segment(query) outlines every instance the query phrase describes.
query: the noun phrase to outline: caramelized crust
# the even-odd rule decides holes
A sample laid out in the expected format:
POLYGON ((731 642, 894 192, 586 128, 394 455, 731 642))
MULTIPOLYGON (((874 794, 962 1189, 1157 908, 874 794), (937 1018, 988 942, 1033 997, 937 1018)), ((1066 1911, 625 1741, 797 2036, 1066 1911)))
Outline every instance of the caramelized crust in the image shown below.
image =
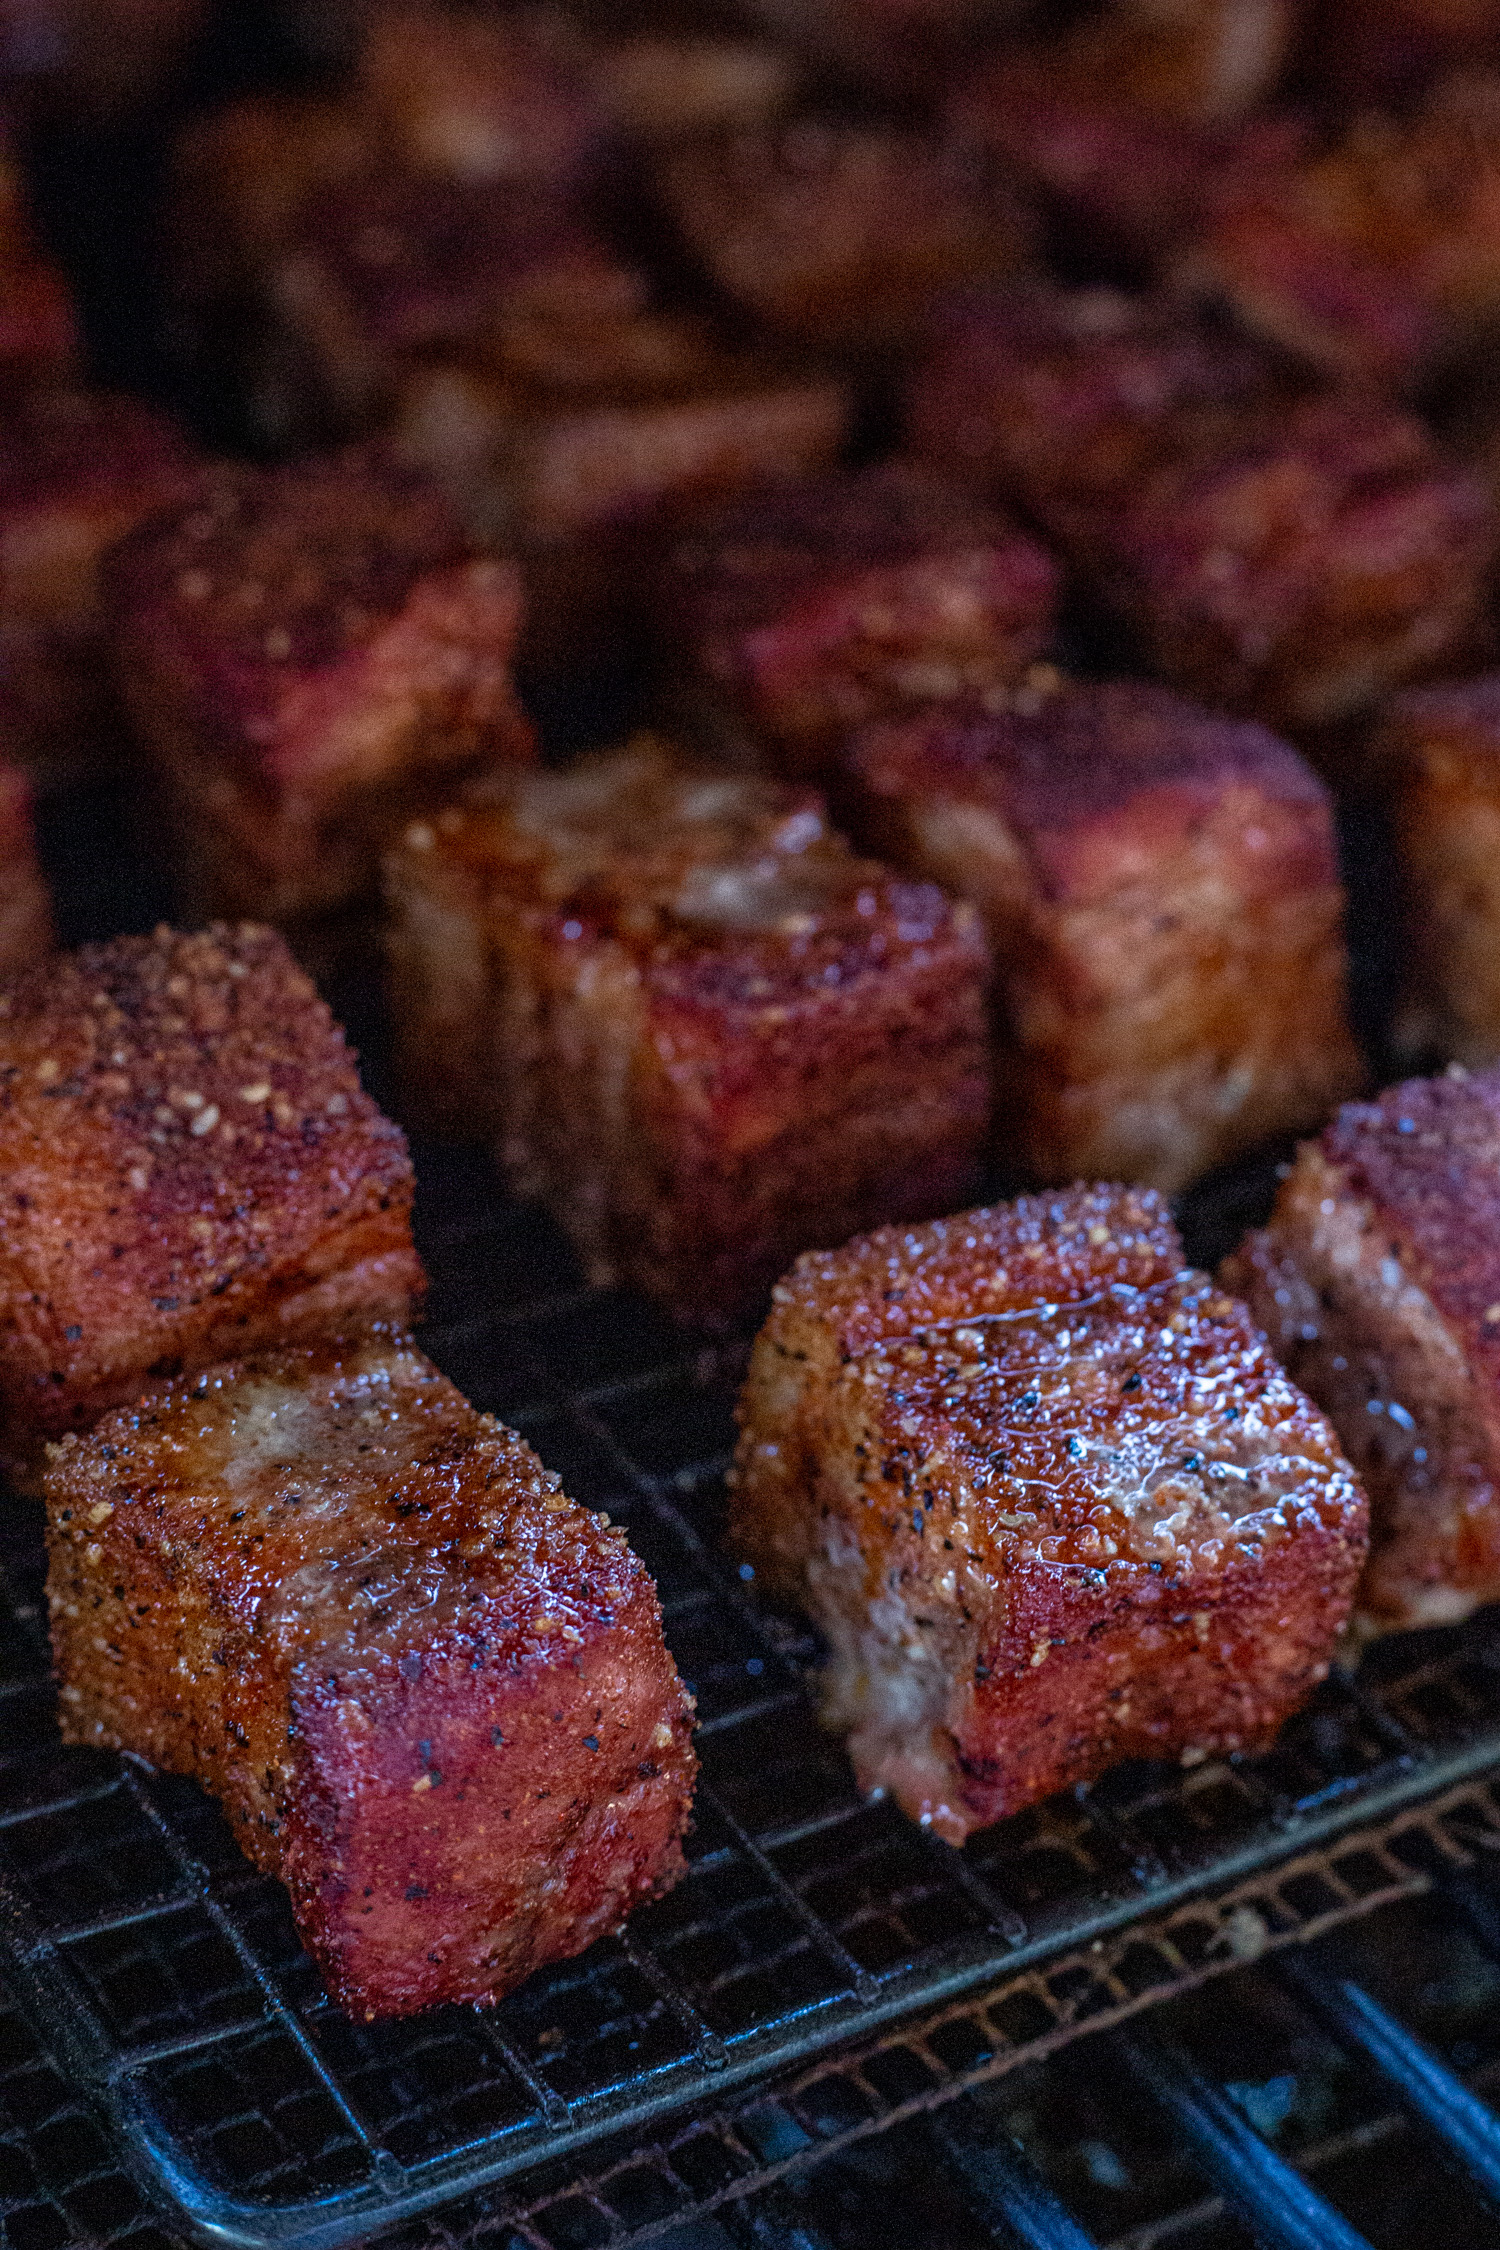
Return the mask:
POLYGON ((1494 1248, 1500 1217, 1500 1073, 1444 1076, 1389 1088, 1374 1104, 1347 1106, 1318 1142, 1304 1143, 1266 1230, 1251 1235, 1224 1267, 1225 1286, 1241 1289, 1292 1373, 1324 1405, 1369 1489, 1373 1512, 1371 1561, 1361 1591, 1361 1607, 1375 1629, 1454 1622, 1500 1594, 1500 1264, 1494 1248))
POLYGON ((1500 1061, 1500 673, 1405 693, 1387 705, 1375 748, 1390 802, 1404 903, 1404 987, 1393 1033, 1398 1050, 1413 1062, 1455 1059, 1473 1068, 1500 1061))
POLYGON ((1446 463, 1417 419, 1368 402, 1336 396, 1309 400, 1264 421, 1232 446, 1190 452, 1153 475, 1110 527, 1105 579, 1118 606, 1138 627, 1155 665, 1179 687, 1292 728, 1327 726, 1353 715, 1396 687, 1465 660, 1489 636, 1488 579, 1500 534, 1494 500, 1480 477, 1446 463))
POLYGON ((850 730, 868 719, 1014 681, 1042 651, 1052 630, 1059 575, 1049 553, 998 513, 915 464, 897 461, 858 471, 767 484, 682 522, 658 569, 656 609, 679 656, 679 688, 697 722, 715 736, 767 747, 782 770, 801 775, 825 773, 850 730))
POLYGON ((648 744, 568 770, 476 784, 440 819, 411 828, 389 864, 395 1009, 409 1084, 440 1100, 440 1121, 490 1131, 517 1187, 545 1198, 567 1226, 596 1281, 628 1280, 693 1318, 722 1323, 749 1307, 797 1248, 887 1215, 924 1215, 960 1199, 973 1179, 985 1122, 984 949, 972 911, 853 855, 827 828, 818 798, 766 780, 677 770, 662 748, 648 744))
POLYGON ((513 566, 474 554, 452 510, 433 486, 380 456, 357 452, 271 471, 221 470, 195 504, 149 521, 113 552, 106 577, 121 684, 141 741, 152 757, 185 860, 189 888, 202 907, 295 922, 357 903, 370 893, 385 838, 457 773, 533 754, 533 736, 512 692, 510 660, 520 621, 520 586, 513 566))
POLYGON ((363 1092, 342 1034, 277 935, 245 924, 184 937, 168 930, 84 948, 30 971, 0 997, 0 1443, 24 1462, 41 1438, 84 1426, 157 1376, 238 1350, 316 1335, 343 1317, 404 1317, 424 1278, 410 1239, 411 1171, 403 1138, 363 1092))
POLYGON ((830 1640, 829 1721, 847 1732, 861 1786, 890 1792, 909 1815, 953 1841, 1056 1789, 1090 1779, 1118 1759, 1258 1750, 1326 1673, 1365 1549, 1365 1504, 1325 1422, 1280 1372, 1245 1312, 1202 1275, 1182 1271, 1180 1244, 1159 1200, 1143 1191, 1082 1187, 805 1257, 781 1285, 751 1360, 734 1481, 732 1538, 759 1572, 810 1610, 830 1640))
POLYGON ((1015 690, 1007 707, 970 705, 865 730, 847 754, 858 834, 893 863, 970 898, 985 919, 995 963, 997 1028, 996 1127, 1001 1154, 1035 1178, 1121 1177, 1172 1190, 1278 1133, 1309 1128, 1362 1082, 1362 1068, 1346 1021, 1343 899, 1328 795, 1299 757, 1261 727, 1215 716, 1145 683, 1015 690))
POLYGON ((111 698, 99 590, 99 563, 106 548, 155 510, 186 499, 197 489, 203 471, 190 445, 165 418, 134 400, 72 391, 42 393, 11 412, 0 430, 0 653, 6 728, 12 753, 49 780, 68 776, 112 746, 119 729, 111 698))
POLYGON ((1030 222, 1002 173, 985 159, 918 134, 829 118, 805 117, 768 129, 712 139, 671 151, 656 169, 657 192, 686 244, 729 297, 781 334, 831 348, 861 351, 901 348, 920 338, 934 302, 946 288, 1017 268, 1033 248, 1030 222))
POLYGON ((964 298, 947 308, 930 354, 906 385, 906 439, 918 456, 973 477, 982 488, 1016 501, 1084 559, 1095 550, 1100 534, 1148 474, 1192 445, 1206 445, 1243 427, 1249 410, 1268 402, 1278 389, 1276 371, 1263 351, 1208 325, 1179 303, 1102 288, 1069 290, 1033 283, 964 298))
POLYGON ((53 1639, 67 1741, 130 1751, 199 1781, 221 1801, 249 1858, 288 1886, 299 1931, 337 2002, 370 2019, 448 2002, 491 2003, 542 1964, 575 1954, 677 1878, 694 1773, 688 1699, 663 1643, 655 1589, 618 1530, 568 1500, 525 1443, 469 1404, 403 1336, 377 1333, 217 1367, 161 1388, 52 1450, 48 1475, 53 1639))

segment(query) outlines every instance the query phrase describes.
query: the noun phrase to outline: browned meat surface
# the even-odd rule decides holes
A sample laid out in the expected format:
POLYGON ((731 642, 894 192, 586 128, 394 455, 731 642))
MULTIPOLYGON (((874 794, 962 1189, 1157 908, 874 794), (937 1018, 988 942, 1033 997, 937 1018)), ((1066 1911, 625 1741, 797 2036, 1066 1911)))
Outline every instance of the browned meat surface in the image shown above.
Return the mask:
POLYGON ((12 409, 0 430, 0 705, 9 752, 47 781, 70 778, 110 759, 122 730, 110 686, 108 653, 100 604, 99 565, 105 549, 153 510, 187 499, 198 487, 202 469, 192 446, 163 416, 131 399, 68 391, 48 391, 12 409))
POLYGON ((1385 706, 1375 750, 1391 813, 1403 898, 1403 990, 1392 1030, 1397 1050, 1415 1064, 1455 1060, 1475 1068, 1500 1061, 1500 675, 1491 675, 1405 692, 1385 706))
POLYGON ((683 519, 659 557, 648 609, 678 695, 709 739, 760 755, 794 775, 828 772, 849 732, 865 720, 1015 681, 1044 650, 1052 630, 1060 573, 1046 550, 993 508, 920 466, 900 461, 800 480, 786 477, 683 519))
POLYGON ((1366 1505, 1327 1423, 1281 1372, 1242 1306, 1189 1270, 1164 1205, 1147 1191, 1080 1187, 808 1254, 781 1283, 750 1362, 735 1475, 731 1536, 759 1573, 813 1614, 832 1647, 825 1692, 830 1721, 846 1732, 862 1787, 889 1792, 909 1815, 952 1841, 1126 1756, 1183 1757, 1260 1749, 1327 1671, 1366 1547, 1366 1505))
POLYGON ((1209 713, 1145 682, 1018 689, 1009 696, 867 728, 847 753, 857 835, 896 866, 971 899, 985 919, 995 964, 997 1156, 1034 1178, 1118 1177, 1173 1190, 1275 1134, 1313 1127, 1364 1075, 1347 1023, 1343 901, 1328 794, 1296 753, 1261 727, 1209 713))
POLYGON ((1222 1269, 1225 1286, 1242 1292, 1291 1373, 1324 1406, 1368 1489, 1372 1510, 1372 1550, 1359 1605, 1374 1628, 1448 1624, 1500 1596, 1500 1175, 1500 1074, 1469 1075, 1457 1066, 1449 1076, 1394 1086, 1373 1103, 1347 1106, 1317 1141, 1303 1144, 1266 1230, 1252 1234, 1222 1269))
POLYGON ((1232 442, 1256 410, 1277 401, 1283 384, 1265 352, 1212 326, 1178 302, 1105 288, 1067 290, 1045 283, 1023 283, 1002 292, 976 293, 947 306, 931 351, 906 385, 906 441, 920 457, 975 481, 979 489, 1020 504, 1085 563, 1095 554, 1102 534, 1149 473, 1187 451, 1232 442))
POLYGON ((169 931, 87 947, 31 969, 0 996, 0 1446, 24 1463, 42 1438, 84 1426, 158 1376, 238 1350, 303 1339, 351 1316, 403 1318, 424 1283, 408 1227, 413 1181, 403 1138, 363 1092, 342 1034, 276 934, 244 924, 185 937, 169 931))
POLYGON ((683 240, 724 294, 781 334, 808 343, 858 352, 905 347, 922 336, 937 297, 952 286, 1012 270, 1027 260, 1033 247, 1030 220, 1003 173, 981 153, 878 124, 806 115, 770 129, 711 138, 670 151, 656 169, 657 192, 683 240))
POLYGON ((265 471, 222 469, 194 503, 149 520, 113 551, 105 577, 119 680, 136 732, 151 763, 192 904, 200 913, 255 914, 296 927, 370 901, 384 842, 457 774, 533 755, 533 734, 515 698, 509 665, 520 623, 520 586, 514 566, 476 554, 454 511, 433 486, 378 456, 354 453, 265 471))
POLYGON ((1500 515, 1482 478, 1445 460, 1416 418, 1356 399, 1330 395, 1270 415, 1231 445, 1190 452, 1150 477, 1109 527, 1103 578, 1120 610, 1136 625, 1154 668, 1188 691, 1292 729, 1327 727, 1363 711, 1396 688, 1470 660, 1491 636, 1489 579, 1500 538, 1500 515))
POLYGON ((517 1188, 544 1197, 566 1225, 595 1281, 628 1280, 688 1316, 717 1324, 747 1310, 796 1250, 888 1217, 928 1216, 971 1193, 987 1119, 983 946, 972 910, 855 856, 828 830, 818 797, 765 779, 679 771, 660 747, 646 744, 560 772, 496 778, 470 788, 438 819, 413 826, 389 863, 395 1008, 410 1084, 452 1122, 490 1133, 517 1188))
POLYGON ((222 1802, 250 1859, 288 1886, 299 1931, 336 2000, 369 2020, 447 2002, 492 2002, 542 1964, 575 1954, 677 1878, 692 1783, 691 1706, 664 1645, 655 1590, 618 1529, 569 1501, 523 1440, 473 1409, 404 1337, 380 1332, 223 1365, 163 1387, 53 1450, 48 1471, 51 1618, 66 1740, 134 1752, 199 1781, 222 1802))
MULTIPOLYGON (((52 919, 49 892, 37 858, 32 812, 32 785, 26 772, 0 755, 0 979, 10 979, 45 955, 52 944, 52 919)), ((0 727, 5 722, 0 702, 0 727)))

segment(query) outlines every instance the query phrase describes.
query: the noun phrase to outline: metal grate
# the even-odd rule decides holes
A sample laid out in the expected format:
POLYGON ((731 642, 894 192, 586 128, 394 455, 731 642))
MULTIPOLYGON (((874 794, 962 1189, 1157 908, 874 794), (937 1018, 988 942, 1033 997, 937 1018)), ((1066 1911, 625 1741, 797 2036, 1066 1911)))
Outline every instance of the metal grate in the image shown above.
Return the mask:
MULTIPOLYGON (((40 1548, 34 1516, 15 1506, 3 1570, 11 1598, 0 1629, 0 1932, 13 1991, 75 2091, 114 2125, 132 2172, 155 2201, 222 2241, 330 2246, 359 2239, 442 2199, 565 2156, 687 2104, 721 2106, 735 2089, 997 1982, 1046 2011, 1042 1967, 1117 1946, 1128 1927, 1452 1787, 1500 1760, 1500 1617, 1377 1646, 1355 1679, 1333 1681, 1258 1764, 1125 1769, 951 1850, 856 1794, 842 1750, 816 1727, 803 1678, 816 1647, 800 1623, 762 1608, 717 1544, 722 1482, 742 1345, 703 1349, 641 1304, 580 1288, 565 1245, 536 1211, 503 1204, 481 1159, 419 1151, 419 1233, 435 1279, 426 1344, 471 1395, 521 1428, 578 1497, 609 1509, 658 1578, 672 1647, 699 1700, 703 1775, 685 1883, 579 1962, 540 1976, 490 2014, 443 2010, 402 2025, 354 2025, 327 2004, 298 1946, 283 1894, 244 1863, 214 1809, 193 1787, 55 1741, 39 1608, 40 1548)), ((1319 1872, 1325 1906, 1279 1894, 1298 1926, 1344 1904, 1335 1872, 1319 1872)), ((1052 2037, 1040 2018, 1021 2046, 1052 2037)))

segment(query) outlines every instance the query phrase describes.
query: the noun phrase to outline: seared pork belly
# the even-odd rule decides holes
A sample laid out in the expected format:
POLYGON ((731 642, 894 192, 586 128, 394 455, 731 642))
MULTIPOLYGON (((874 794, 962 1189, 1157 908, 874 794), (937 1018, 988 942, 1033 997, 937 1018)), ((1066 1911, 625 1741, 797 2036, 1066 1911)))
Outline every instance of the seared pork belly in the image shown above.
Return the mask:
POLYGON ((1137 628, 1154 665, 1177 687, 1290 729, 1330 727, 1359 713, 1396 688, 1462 662, 1489 642, 1489 578, 1500 534, 1495 501, 1482 478, 1445 460, 1417 418, 1356 397, 1311 398, 1265 418, 1232 443, 1192 448, 1154 473, 1109 525, 1102 579, 1115 603, 1137 628))
POLYGON ((1340 142, 1220 200, 1216 216, 1183 257, 1179 278, 1224 300, 1240 322, 1333 377, 1408 392, 1469 350, 1486 349, 1500 306, 1500 75, 1476 75, 1438 87, 1414 117, 1358 117, 1340 142))
MULTIPOLYGON (((0 756, 0 978, 9 979, 44 956, 52 944, 52 921, 49 891, 37 857, 32 811, 32 784, 27 773, 0 756)), ((0 691, 0 722, 3 726, 3 695, 0 691)))
POLYGON ((1261 1749, 1327 1672, 1366 1548, 1366 1504, 1328 1424, 1283 1374, 1244 1309, 1184 1262, 1166 1207, 1149 1191, 1077 1187, 804 1256, 780 1285, 751 1359, 733 1487, 731 1538, 774 1593, 805 1606, 828 1638, 827 1715, 847 1735, 859 1780, 950 1841, 1128 1757, 1184 1758, 1261 1749))
POLYGON ((595 1282, 628 1281, 691 1318, 721 1324, 750 1308, 796 1250, 891 1216, 927 1216, 972 1193, 987 1118, 983 944, 973 910, 856 856, 828 829, 818 797, 763 778, 685 771, 650 743, 554 773, 502 776, 471 786, 437 819, 413 825, 388 863, 393 1001, 406 1079, 427 1115, 491 1135, 517 1190, 544 1198, 567 1227, 595 1282))
POLYGON ((533 736, 512 691, 510 660, 520 623, 520 583, 513 565, 477 555, 437 488, 381 457, 356 453, 265 471, 223 468, 193 503, 148 521, 111 553, 105 584, 121 691, 153 771, 192 909, 306 926, 372 897, 382 847, 399 826, 461 772, 533 755, 533 736))
POLYGON ((198 1781, 221 1801, 249 1858, 288 1887, 299 1932, 337 2002, 366 2018, 497 1999, 542 1964, 572 1956, 677 1879, 694 1773, 690 1703, 664 1646, 655 1588, 617 1529, 568 1500, 523 1440, 471 1407, 403 1335, 378 1332, 223 1365, 163 1386, 52 1449, 48 1471, 51 1619, 65 1740, 134 1753, 198 1781))
POLYGON ((1397 1050, 1414 1063, 1454 1060, 1475 1068, 1500 1061, 1500 673, 1404 692, 1385 707, 1375 749, 1390 806, 1405 914, 1403 954, 1404 988, 1392 1030, 1397 1050))
POLYGON ((0 430, 0 704, 9 752, 45 781, 74 778, 117 752, 122 728, 111 691, 109 659, 100 600, 99 564, 106 549, 153 511, 185 500, 197 489, 203 470, 191 445, 164 417, 133 399, 51 390, 12 408, 0 430))
POLYGON ((424 1281, 410 1236, 412 1173, 403 1138, 363 1092, 343 1035, 277 934, 244 924, 187 936, 168 931, 86 947, 33 968, 0 993, 0 1256, 0 1447, 24 1468, 45 1438, 88 1426, 105 1408, 132 1398, 150 1379, 236 1351, 307 1338, 348 1317, 404 1318, 424 1281))
POLYGON ((953 286, 1013 270, 1028 260, 1033 246, 1031 222, 1003 172, 981 154, 881 124, 806 115, 771 128, 709 138, 668 151, 654 173, 662 205, 688 248, 727 296, 774 331, 804 343, 858 352, 901 349, 922 338, 936 300, 953 286))
POLYGON ((656 304, 640 277, 621 270, 583 292, 567 280, 546 301, 534 297, 527 317, 503 323, 480 350, 423 357, 409 368, 402 383, 391 432, 402 453, 440 481, 477 535, 519 556, 527 585, 525 656, 544 665, 577 666, 580 636, 594 644, 641 629, 641 588, 651 553, 676 510, 716 500, 766 478, 819 471, 834 460, 855 419, 851 386, 836 374, 762 352, 730 347, 711 323, 656 304))
POLYGON ((1279 392, 1277 372, 1265 353, 1166 298, 1128 294, 1112 288, 1063 289, 1047 282, 1022 282, 1002 291, 969 294, 946 307, 929 354, 907 381, 905 439, 917 456, 974 480, 981 491, 1016 501, 1085 563, 1095 554, 1101 535, 1148 474, 1190 447, 1228 441, 1279 392))
POLYGON ((1299 756, 1262 727, 1210 713, 1147 683, 1034 687, 865 729, 846 755, 856 834, 893 864, 972 900, 985 920, 995 965, 997 1155, 1034 1178, 1119 1177, 1171 1191, 1276 1134, 1310 1128, 1360 1085, 1363 1071, 1347 1024, 1343 898, 1328 794, 1299 756))
POLYGON ((867 719, 1016 681, 1044 650, 1052 630, 1060 575, 1047 550, 1001 514, 919 465, 898 461, 801 480, 784 478, 681 521, 654 574, 652 610, 663 659, 692 722, 718 747, 765 757, 782 771, 813 776, 829 772, 849 731, 867 719))
POLYGON ((1358 1605, 1374 1629, 1447 1624, 1500 1597, 1500 1263, 1495 1226, 1500 1209, 1500 1074, 1470 1075, 1456 1065, 1448 1076, 1396 1085, 1371 1103, 1347 1106, 1318 1140, 1303 1145, 1265 1230, 1251 1234, 1222 1269, 1225 1286, 1242 1293, 1291 1373, 1325 1407, 1368 1490, 1372 1511, 1372 1550, 1358 1605))

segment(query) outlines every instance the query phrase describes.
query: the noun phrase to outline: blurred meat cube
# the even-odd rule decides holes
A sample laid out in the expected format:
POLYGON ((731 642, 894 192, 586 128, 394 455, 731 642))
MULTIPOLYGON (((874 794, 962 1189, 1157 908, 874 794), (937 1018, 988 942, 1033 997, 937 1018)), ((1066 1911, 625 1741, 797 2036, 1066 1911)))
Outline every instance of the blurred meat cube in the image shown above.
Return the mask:
POLYGON ((1466 353, 1487 351, 1500 315, 1500 74, 1445 83, 1410 120, 1372 115, 1358 119, 1333 148, 1218 202, 1216 216, 1178 262, 1179 281, 1225 302, 1240 322, 1330 376, 1410 392, 1466 353))
POLYGON ((1308 1128, 1360 1085, 1363 1074, 1346 1019, 1343 902, 1329 797, 1300 757, 1262 727, 1212 714, 1144 682, 1033 688, 866 729, 846 753, 858 836, 887 860, 972 900, 985 920, 995 963, 997 1158, 1034 1179, 1125 1178, 1172 1191, 1275 1135, 1308 1128))
POLYGON ((190 497, 202 479, 202 466, 186 439, 164 417, 134 399, 50 390, 14 407, 0 429, 0 706, 7 751, 45 782, 77 777, 112 758, 122 731, 111 686, 108 650, 100 604, 99 565, 105 550, 149 513, 190 497))
POLYGON ((1265 353, 1163 298, 1128 295, 1112 288, 1065 289, 1027 282, 1004 291, 969 294, 946 306, 931 351, 907 382, 905 440, 915 453, 998 497, 1011 499, 1075 550, 1086 555, 1144 478, 1163 461, 1243 427, 1248 410, 1278 395, 1278 371, 1265 353))
POLYGON ((1370 1496, 1371 1554, 1358 1602, 1369 1624, 1384 1629, 1452 1624, 1500 1593, 1500 1073, 1471 1076, 1458 1066, 1448 1076, 1391 1087, 1373 1103, 1351 1105, 1297 1156, 1266 1229, 1251 1235, 1222 1269, 1225 1286, 1241 1293, 1292 1377, 1324 1407, 1370 1496))
POLYGON ((665 670, 694 728, 719 747, 794 775, 826 775, 849 731, 870 718, 1016 680, 1045 649, 1054 621, 1059 572, 1046 550, 994 510, 919 466, 898 461, 860 470, 765 485, 682 521, 657 570, 650 604, 665 670))
POLYGON ((1003 174, 986 155, 910 131, 833 117, 804 116, 776 128, 712 138, 673 149, 655 167, 662 203, 688 248, 727 297, 782 335, 830 348, 857 351, 901 349, 922 338, 936 298, 959 283, 1010 271, 1028 260, 1033 246, 1031 222, 1003 174))
POLYGON ((597 96, 611 118, 632 141, 648 145, 766 126, 791 108, 800 90, 801 74, 792 54, 764 39, 707 31, 662 29, 631 32, 600 44, 588 60, 589 75, 597 96))
POLYGON ((131 1402, 152 1379, 226 1354, 319 1338, 344 1320, 405 1319, 425 1284, 410 1234, 412 1175, 404 1140, 363 1091, 342 1033, 276 933, 247 924, 187 935, 166 929, 83 948, 33 967, 0 994, 0 1159, 9 1188, 0 1208, 0 1444, 14 1465, 36 1467, 42 1440, 89 1426, 107 1406, 131 1402))
POLYGON ((1392 1032, 1397 1051, 1414 1064, 1453 1060, 1476 1067, 1500 1061, 1500 674, 1407 691, 1385 706, 1376 753, 1389 796, 1405 914, 1402 952, 1404 988, 1392 1032))
POLYGON ((458 774, 532 754, 532 733, 514 698, 509 664, 520 621, 520 586, 513 565, 476 554, 446 502, 421 479, 378 455, 359 451, 268 471, 221 469, 194 503, 146 522, 111 554, 106 588, 119 681, 177 846, 179 874, 197 913, 250 914, 296 927, 358 906, 370 897, 386 838, 458 774))
POLYGON ((1034 0, 743 0, 743 12, 772 31, 819 72, 864 96, 904 104, 937 95, 956 62, 976 44, 1005 31, 1029 12, 1034 0))
POLYGON ((173 74, 210 16, 209 0, 4 0, 0 8, 0 84, 29 107, 40 105, 71 121, 111 122, 167 93, 173 74))
POLYGON ((922 1217, 962 1200, 976 1174, 987 1114, 983 944, 973 910, 857 857, 827 827, 818 797, 766 779, 682 770, 651 743, 554 773, 498 776, 468 789, 438 818, 411 825, 388 863, 393 1001, 407 1082, 437 1121, 490 1132, 515 1187, 546 1200, 568 1229, 594 1281, 634 1284, 685 1316, 719 1325, 747 1311, 799 1246, 831 1240, 878 1217, 922 1217))
POLYGON ((1329 1670, 1366 1546, 1367 1506, 1328 1424, 1286 1378, 1240 1305, 1191 1269, 1163 1204, 1142 1190, 1082 1186, 805 1255, 780 1285, 752 1355, 733 1481, 731 1537, 765 1583, 809 1609, 829 1643, 824 1715, 847 1736, 858 1779, 949 1843, 1128 1757, 1201 1759, 1262 1748, 1329 1670))
MULTIPOLYGON (((0 979, 9 979, 49 952, 53 934, 49 891, 38 862, 32 812, 32 784, 28 774, 0 752, 0 979)), ((6 718, 3 695, 0 691, 0 744, 5 740, 6 718)))
POLYGON ((1321 728, 1343 721, 1401 685, 1462 664, 1489 643, 1491 571, 1500 534, 1495 501, 1482 478, 1445 461, 1418 420, 1375 403, 1332 397, 1301 402, 1228 446, 1193 451, 1152 475, 1109 527, 1105 580, 1121 612, 1134 623, 1156 669, 1187 691, 1290 728, 1321 728))
POLYGON ((821 469, 836 456, 854 419, 851 389, 844 379, 793 360, 729 347, 711 324, 656 304, 640 277, 620 269, 585 294, 564 273, 550 294, 540 286, 496 328, 484 349, 414 360, 403 381, 391 435, 404 454, 440 481, 475 533, 520 555, 527 578, 527 660, 565 667, 638 626, 642 575, 666 514, 769 477, 821 469))
POLYGON ((11 119, 0 109, 0 405, 33 386, 59 383, 75 371, 79 342, 70 292, 62 274, 40 250, 31 216, 11 119))

